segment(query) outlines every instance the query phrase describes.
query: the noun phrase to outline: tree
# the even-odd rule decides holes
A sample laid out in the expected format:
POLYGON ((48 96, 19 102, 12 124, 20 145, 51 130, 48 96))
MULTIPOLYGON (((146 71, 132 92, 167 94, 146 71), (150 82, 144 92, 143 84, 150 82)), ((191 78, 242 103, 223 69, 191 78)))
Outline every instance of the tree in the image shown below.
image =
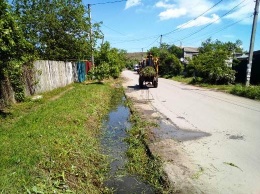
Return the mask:
POLYGON ((173 45, 169 47, 168 50, 171 54, 174 54, 179 60, 182 56, 183 58, 183 50, 180 48, 174 45, 173 45))
POLYGON ((169 54, 165 60, 164 62, 167 67, 167 69, 166 70, 169 75, 180 75, 182 72, 184 68, 184 67, 181 63, 179 59, 173 54, 169 54))
POLYGON ((183 66, 180 62, 179 58, 181 58, 182 54, 182 49, 179 48, 174 45, 170 46, 169 45, 164 43, 164 44, 161 45, 160 48, 156 47, 152 47, 148 52, 150 52, 153 56, 158 57, 159 57, 159 74, 163 76, 165 75, 170 76, 178 75, 182 73, 184 67, 183 66))
POLYGON ((218 40, 213 42, 209 39, 202 43, 202 45, 199 49, 199 55, 193 58, 188 65, 188 70, 190 74, 192 70, 198 76, 202 77, 204 82, 212 83, 217 84, 225 84, 234 82, 235 78, 235 71, 231 69, 230 65, 228 63, 229 59, 232 59, 233 52, 237 51, 241 51, 240 45, 241 41, 238 41, 235 43, 230 42, 224 43, 218 40))
MULTIPOLYGON (((22 66, 25 65, 28 61, 32 60, 34 55, 33 51, 32 46, 24 37, 23 33, 21 29, 17 23, 17 19, 11 12, 10 7, 6 1, 3 1, 0 5, 0 57, 1 55, 0 64, 0 74, 1 86, 5 81, 10 82, 13 89, 15 93, 15 99, 18 101, 22 101, 24 98, 24 91, 23 83, 21 79, 22 71, 22 66)), ((3 90, 0 93, 3 94, 3 90)))
MULTIPOLYGON (((87 11, 81 0, 68 0, 70 1, 58 0, 53 1, 51 0, 44 1, 40 0, 14 0, 13 8, 15 12, 20 19, 19 20, 23 30, 26 34, 26 39, 34 45, 34 47, 38 54, 39 58, 45 59, 58 60, 75 59, 73 60, 90 58, 91 54, 91 50, 89 32, 90 28, 89 23, 89 18, 87 16, 87 11)), ((91 29, 94 31, 92 39, 95 41, 99 34, 99 24, 94 24, 91 29)))
POLYGON ((95 54, 95 62, 96 66, 91 70, 91 75, 89 75, 96 78, 99 80, 101 80, 109 77, 118 78, 126 63, 126 51, 122 50, 119 50, 115 48, 111 48, 109 42, 105 42, 95 54))

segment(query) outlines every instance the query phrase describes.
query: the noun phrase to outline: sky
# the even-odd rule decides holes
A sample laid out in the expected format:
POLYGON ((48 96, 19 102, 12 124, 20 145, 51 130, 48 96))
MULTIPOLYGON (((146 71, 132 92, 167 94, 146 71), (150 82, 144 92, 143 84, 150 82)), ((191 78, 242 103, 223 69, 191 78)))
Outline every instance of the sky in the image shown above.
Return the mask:
MULTIPOLYGON (((253 15, 255 7, 255 0, 83 0, 84 5, 91 4, 91 15, 92 23, 102 22, 101 29, 104 35, 104 41, 108 41, 112 47, 125 50, 128 52, 145 52, 152 47, 159 47, 160 42, 165 43, 169 45, 173 45, 185 47, 200 47, 201 43, 210 38, 214 41, 219 40, 222 42, 236 42, 236 40, 242 40, 242 47, 245 51, 249 51, 250 42, 253 20, 253 15)), ((258 17, 256 33, 254 46, 254 50, 260 50, 260 18, 258 17)))

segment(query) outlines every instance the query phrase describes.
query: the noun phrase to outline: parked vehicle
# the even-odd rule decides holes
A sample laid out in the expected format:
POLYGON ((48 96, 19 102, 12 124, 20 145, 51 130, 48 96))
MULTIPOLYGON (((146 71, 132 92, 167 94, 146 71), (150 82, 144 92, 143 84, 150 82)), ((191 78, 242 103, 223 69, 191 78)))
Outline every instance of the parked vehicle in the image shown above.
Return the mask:
POLYGON ((137 71, 138 73, 139 69, 139 65, 137 64, 135 65, 134 66, 134 71, 137 71))
POLYGON ((158 58, 154 57, 149 53, 146 59, 141 62, 139 72, 139 87, 142 88, 148 81, 148 83, 152 83, 152 84, 156 89, 158 86, 158 58))

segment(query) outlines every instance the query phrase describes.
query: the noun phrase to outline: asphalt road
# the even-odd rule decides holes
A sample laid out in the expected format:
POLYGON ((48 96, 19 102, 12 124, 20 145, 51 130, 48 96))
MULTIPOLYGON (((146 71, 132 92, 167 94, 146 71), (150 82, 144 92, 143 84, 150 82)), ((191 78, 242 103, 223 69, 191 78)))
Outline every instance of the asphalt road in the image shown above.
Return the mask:
POLYGON ((140 100, 148 100, 152 108, 163 115, 173 128, 166 127, 167 132, 163 131, 158 135, 163 139, 174 139, 182 149, 184 153, 194 165, 201 169, 195 176, 199 189, 203 193, 217 193, 230 194, 247 193, 260 194, 260 102, 208 89, 196 87, 165 79, 159 77, 158 88, 148 87, 141 89, 138 88, 138 74, 132 71, 125 70, 121 75, 127 79, 126 87, 130 88, 133 96, 140 100))

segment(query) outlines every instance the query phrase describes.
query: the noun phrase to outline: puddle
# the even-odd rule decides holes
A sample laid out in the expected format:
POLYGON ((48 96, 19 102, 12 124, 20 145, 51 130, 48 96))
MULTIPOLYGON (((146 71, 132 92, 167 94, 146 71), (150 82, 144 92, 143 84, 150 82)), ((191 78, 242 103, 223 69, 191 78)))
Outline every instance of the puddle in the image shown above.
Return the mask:
POLYGON ((152 187, 147 184, 143 183, 137 176, 126 174, 128 173, 124 170, 124 166, 127 161, 127 157, 125 155, 126 150, 128 145, 123 140, 127 135, 126 131, 130 129, 131 125, 128 120, 130 113, 129 109, 123 105, 124 98, 123 97, 121 104, 118 105, 117 108, 110 112, 108 119, 103 126, 104 134, 102 138, 102 145, 104 152, 104 154, 108 155, 111 159, 110 169, 109 176, 109 180, 105 181, 105 185, 109 188, 113 188, 115 194, 128 193, 141 193, 150 194, 155 193, 152 187))
POLYGON ((173 139, 179 141, 184 141, 195 140, 204 137, 210 136, 211 134, 204 132, 200 131, 186 130, 178 129, 174 126, 165 122, 166 121, 162 121, 160 122, 160 126, 159 130, 158 128, 153 129, 154 136, 160 139, 173 139))

